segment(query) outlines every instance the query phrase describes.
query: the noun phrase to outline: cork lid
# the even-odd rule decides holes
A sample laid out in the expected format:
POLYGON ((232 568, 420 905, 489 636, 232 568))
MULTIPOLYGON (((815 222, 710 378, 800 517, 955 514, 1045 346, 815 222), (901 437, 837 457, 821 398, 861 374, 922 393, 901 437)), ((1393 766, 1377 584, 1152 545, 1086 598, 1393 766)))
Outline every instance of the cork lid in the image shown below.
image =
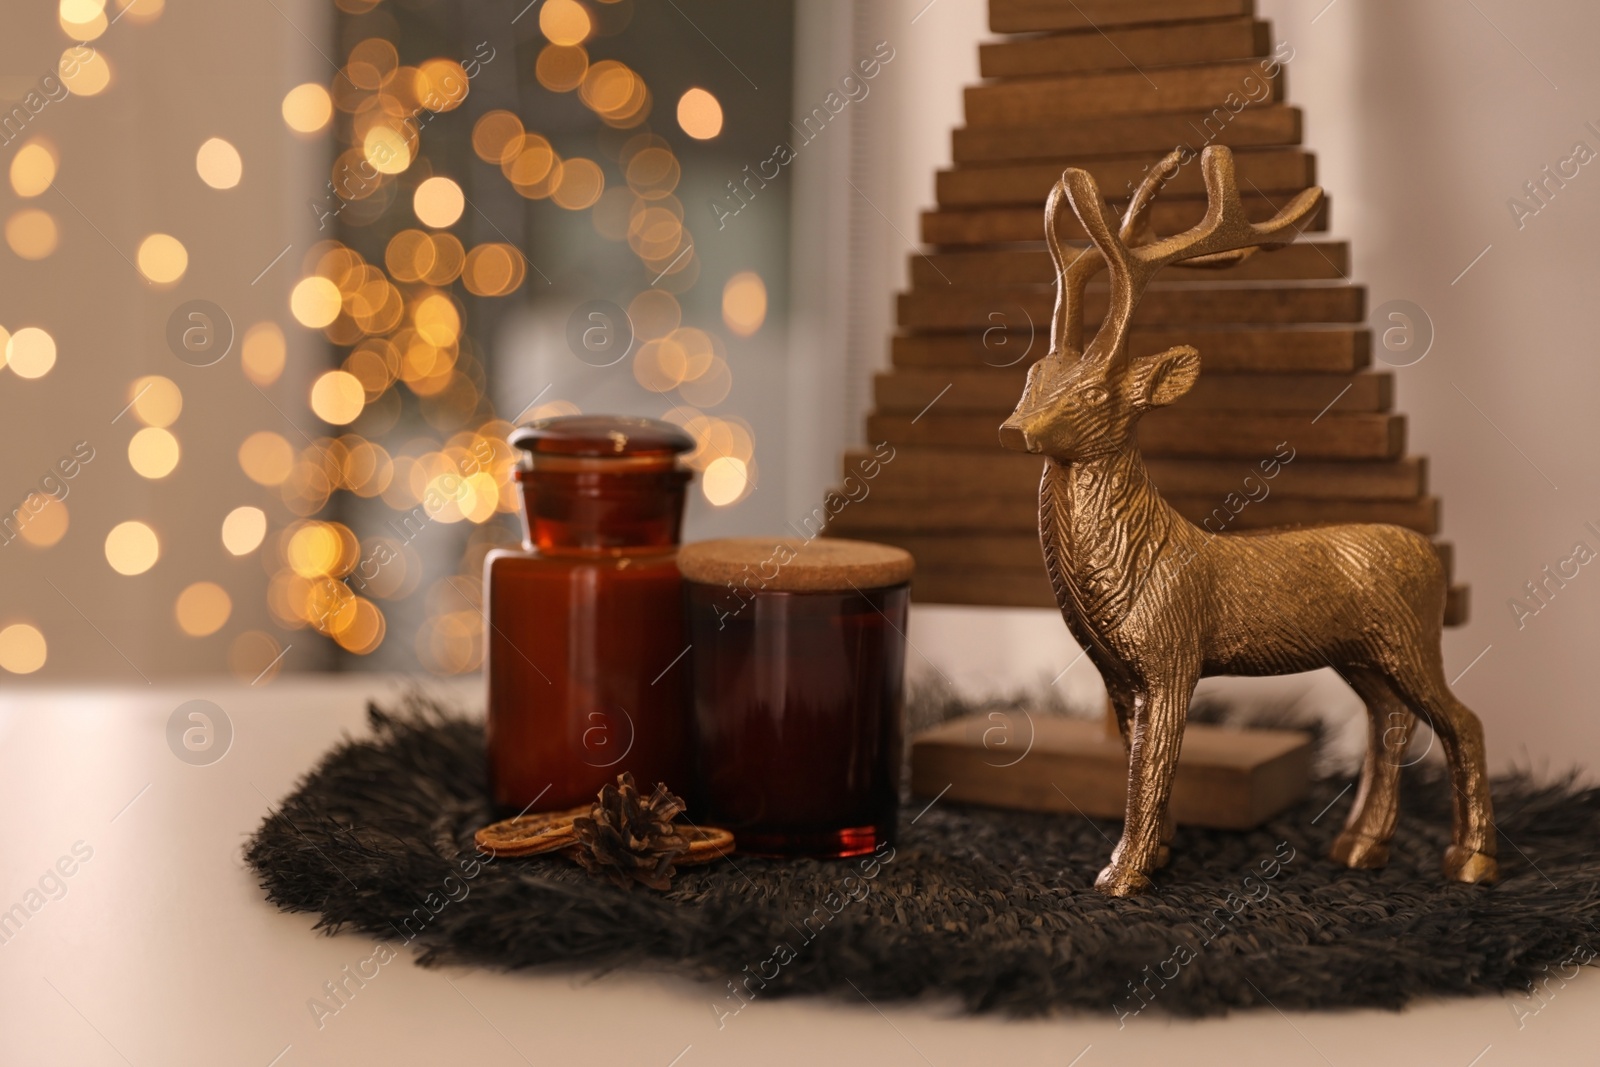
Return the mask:
POLYGON ((864 541, 828 538, 809 540, 800 538, 744 537, 697 542, 681 548, 677 558, 679 570, 687 580, 707 584, 741 583, 754 576, 762 588, 775 591, 814 592, 892 586, 907 582, 913 573, 913 556, 901 548, 864 541))

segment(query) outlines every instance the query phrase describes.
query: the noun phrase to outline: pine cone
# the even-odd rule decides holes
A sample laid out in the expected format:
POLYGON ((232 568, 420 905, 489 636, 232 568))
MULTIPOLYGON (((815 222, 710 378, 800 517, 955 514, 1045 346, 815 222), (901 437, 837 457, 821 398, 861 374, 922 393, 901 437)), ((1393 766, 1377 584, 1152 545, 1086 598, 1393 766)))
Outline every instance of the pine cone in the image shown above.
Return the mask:
POLYGON ((630 889, 635 881, 657 890, 668 890, 676 872, 672 861, 689 850, 689 841, 672 822, 685 807, 684 802, 659 782, 647 800, 638 791, 630 773, 619 775, 617 785, 605 785, 588 815, 575 817, 572 824, 579 840, 573 851, 574 858, 591 874, 604 875, 621 887, 630 889))

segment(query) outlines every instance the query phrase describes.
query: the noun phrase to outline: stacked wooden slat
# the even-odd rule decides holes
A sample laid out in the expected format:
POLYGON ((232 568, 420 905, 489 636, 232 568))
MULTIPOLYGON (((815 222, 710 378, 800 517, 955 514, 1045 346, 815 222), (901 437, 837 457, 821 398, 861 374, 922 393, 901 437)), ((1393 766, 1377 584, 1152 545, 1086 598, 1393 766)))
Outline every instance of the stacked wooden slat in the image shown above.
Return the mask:
MULTIPOLYGON (((1066 165, 1088 168, 1117 210, 1150 166, 1176 145, 1233 147, 1246 211, 1263 220, 1316 179, 1314 157, 1301 146, 1301 113, 1284 103, 1284 58, 1249 0, 990 0, 991 29, 1012 36, 979 47, 983 84, 965 90, 966 126, 953 132, 953 168, 937 175, 937 207, 921 217, 926 253, 911 258, 912 290, 900 296, 891 370, 877 377, 867 439, 892 444, 895 457, 862 480, 871 449, 845 457, 847 504, 837 508, 827 532, 903 545, 918 557, 913 594, 921 602, 1053 606, 1036 534, 1039 458, 1003 451, 996 430, 1020 395, 1027 366, 1047 350, 1055 280, 1042 237, 1042 203, 1066 165)), ((1342 242, 1307 235, 1293 245, 1222 271, 1170 270, 1145 293, 1131 325, 1133 354, 1193 343, 1205 368, 1196 387, 1176 405, 1145 417, 1138 441, 1159 490, 1181 514, 1218 532, 1347 521, 1396 523, 1434 537, 1440 529, 1439 501, 1427 493, 1425 461, 1405 454, 1405 417, 1393 411, 1392 375, 1372 369, 1364 287, 1349 283, 1349 248, 1342 242)), ((1151 213, 1157 231, 1169 234, 1195 224, 1207 208, 1199 168, 1191 163, 1166 185, 1151 213)), ((1108 297, 1103 279, 1086 293, 1086 328, 1097 326, 1108 297)), ((1452 586, 1446 621, 1465 621, 1466 589, 1452 586)), ((1326 206, 1303 229, 1326 230, 1326 206)))

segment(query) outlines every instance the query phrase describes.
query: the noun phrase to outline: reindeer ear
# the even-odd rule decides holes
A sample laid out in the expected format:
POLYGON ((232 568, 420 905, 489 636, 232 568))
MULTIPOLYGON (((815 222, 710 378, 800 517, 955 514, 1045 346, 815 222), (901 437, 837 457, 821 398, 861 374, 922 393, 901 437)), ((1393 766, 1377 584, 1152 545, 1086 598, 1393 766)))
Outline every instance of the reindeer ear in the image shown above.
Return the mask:
POLYGON ((1139 407, 1157 407, 1171 404, 1186 394, 1198 378, 1200 371, 1199 353, 1195 348, 1185 345, 1133 359, 1129 368, 1130 397, 1139 407))

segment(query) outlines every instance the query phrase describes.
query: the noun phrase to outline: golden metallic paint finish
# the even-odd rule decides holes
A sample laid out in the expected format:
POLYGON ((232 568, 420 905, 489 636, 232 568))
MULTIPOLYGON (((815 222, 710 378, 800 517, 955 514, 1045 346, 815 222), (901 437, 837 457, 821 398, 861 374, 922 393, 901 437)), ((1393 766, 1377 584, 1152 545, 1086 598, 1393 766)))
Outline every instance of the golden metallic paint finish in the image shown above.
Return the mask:
POLYGON ((1288 240, 1321 199, 1321 188, 1306 189, 1266 224, 1250 224, 1239 198, 1231 151, 1211 145, 1199 159, 1208 195, 1208 214, 1188 232, 1160 239, 1149 224, 1149 204, 1180 163, 1177 150, 1148 174, 1117 229, 1090 174, 1069 167, 1046 201, 1046 236, 1059 279, 1050 353, 1031 368, 1021 401, 999 430, 1003 445, 1047 456, 1040 491, 1040 531, 1046 566, 1067 627, 1104 676, 1130 758, 1124 834, 1095 885, 1108 895, 1125 896, 1151 889, 1150 871, 1164 859, 1169 796, 1193 686, 1202 675, 1279 675, 1331 665, 1366 702, 1371 718, 1370 742, 1356 799, 1331 858, 1357 869, 1383 866, 1397 819, 1400 769, 1419 715, 1430 724, 1443 745, 1456 798, 1453 837, 1443 859, 1445 876, 1464 882, 1491 882, 1498 875, 1482 725, 1452 694, 1444 678, 1440 645, 1446 589, 1444 571, 1425 537, 1391 525, 1353 524, 1252 535, 1209 534, 1177 515, 1151 484, 1132 435, 1143 412, 1178 400, 1199 377, 1200 354, 1187 345, 1131 360, 1126 343, 1128 325, 1143 290, 1160 269, 1181 260, 1192 266, 1225 266, 1288 240), (1083 345, 1083 286, 1102 268, 1110 273, 1111 303, 1098 334, 1083 345), (1078 253, 1062 242, 1058 228, 1064 204, 1078 217, 1095 246, 1078 253))

